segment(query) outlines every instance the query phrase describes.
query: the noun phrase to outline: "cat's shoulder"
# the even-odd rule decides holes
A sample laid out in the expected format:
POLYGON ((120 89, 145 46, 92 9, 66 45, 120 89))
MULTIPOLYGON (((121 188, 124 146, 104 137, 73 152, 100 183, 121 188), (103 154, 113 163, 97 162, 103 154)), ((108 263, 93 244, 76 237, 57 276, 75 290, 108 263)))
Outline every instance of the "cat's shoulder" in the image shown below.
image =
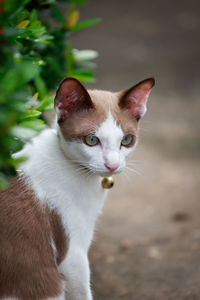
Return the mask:
POLYGON ((63 227, 59 214, 54 210, 46 206, 37 199, 34 193, 29 186, 21 176, 15 176, 12 180, 7 190, 0 192, 0 264, 1 268, 0 277, 0 298, 5 295, 12 292, 17 287, 18 298, 34 299, 47 298, 52 294, 60 293, 62 282, 62 277, 57 267, 66 256, 68 245, 68 240, 63 227))
POLYGON ((15 176, 12 180, 7 190, 0 192, 0 230, 2 239, 0 239, 3 244, 3 237, 6 239, 11 241, 12 246, 20 244, 25 252, 28 248, 31 248, 37 252, 38 249, 43 248, 43 254, 52 256, 52 244, 56 250, 54 254, 58 264, 63 260, 66 254, 68 246, 68 239, 64 230, 61 218, 58 212, 40 201, 36 196, 34 192, 26 181, 23 176, 15 176))

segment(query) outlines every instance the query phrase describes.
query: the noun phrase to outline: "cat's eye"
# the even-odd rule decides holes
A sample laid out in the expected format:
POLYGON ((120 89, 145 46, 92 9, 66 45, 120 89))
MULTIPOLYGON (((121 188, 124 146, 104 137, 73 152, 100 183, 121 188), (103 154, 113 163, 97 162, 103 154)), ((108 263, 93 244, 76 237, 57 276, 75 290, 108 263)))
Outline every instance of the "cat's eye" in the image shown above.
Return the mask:
POLYGON ((99 139, 95 136, 93 135, 88 135, 84 137, 84 141, 86 145, 91 146, 95 146, 99 143, 99 139))
POLYGON ((131 147, 134 143, 134 136, 132 135, 127 135, 125 136, 124 136, 121 142, 121 145, 127 147, 131 147))

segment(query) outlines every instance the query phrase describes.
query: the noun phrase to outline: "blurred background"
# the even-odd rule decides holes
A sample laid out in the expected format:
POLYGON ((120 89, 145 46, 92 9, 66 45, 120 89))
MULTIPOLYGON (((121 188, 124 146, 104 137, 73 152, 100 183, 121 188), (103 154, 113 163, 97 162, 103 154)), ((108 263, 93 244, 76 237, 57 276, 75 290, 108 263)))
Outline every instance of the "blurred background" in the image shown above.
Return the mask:
POLYGON ((0 189, 6 187, 8 179, 15 173, 16 161, 10 160, 10 153, 17 151, 29 139, 46 126, 43 116, 43 109, 52 109, 53 94, 58 83, 64 76, 73 76, 84 82, 87 87, 117 91, 127 88, 148 77, 155 76, 156 84, 150 96, 147 114, 140 124, 140 143, 128 162, 129 169, 115 177, 115 186, 110 192, 98 224, 94 242, 90 252, 93 291, 95 300, 137 300, 200 299, 200 143, 200 124, 199 120, 200 102, 199 98, 200 42, 200 2, 196 0, 169 1, 119 0, 90 0, 86 5, 78 6, 85 0, 68 0, 64 1, 46 0, 0 1, 0 63, 0 189), (95 83, 88 83, 94 81, 94 60, 98 51, 99 55, 95 61, 97 65, 95 83), (76 49, 93 49, 97 51, 77 51, 76 49), (86 27, 96 24, 90 28, 86 27))
MULTIPOLYGON (((92 263, 92 283, 95 299, 115 300, 120 299, 174 299, 200 299, 200 138, 200 101, 199 97, 200 89, 199 83, 200 55, 200 1, 164 1, 154 0, 150 2, 142 0, 102 1, 90 1, 88 7, 81 7, 81 17, 86 18, 90 16, 102 17, 101 23, 72 37, 73 45, 78 48, 92 48, 99 52, 97 63, 97 80, 95 87, 115 91, 130 87, 139 81, 151 76, 155 77, 156 85, 150 96, 147 114, 140 124, 140 141, 137 149, 130 159, 129 167, 137 171, 128 170, 116 177, 115 187, 111 190, 99 222, 94 244, 90 252, 92 263)), ((95 86, 88 85, 89 89, 95 86)))

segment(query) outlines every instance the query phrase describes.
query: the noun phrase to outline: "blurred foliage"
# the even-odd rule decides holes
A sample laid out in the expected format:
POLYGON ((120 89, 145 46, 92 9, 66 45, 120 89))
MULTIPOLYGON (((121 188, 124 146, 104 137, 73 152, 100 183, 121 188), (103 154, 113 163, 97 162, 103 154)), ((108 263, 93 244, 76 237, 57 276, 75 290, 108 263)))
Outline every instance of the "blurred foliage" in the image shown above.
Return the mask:
POLYGON ((0 41, 1 45, 0 50, 0 189, 6 188, 10 177, 16 174, 16 166, 20 161, 11 157, 13 153, 21 149, 23 145, 33 137, 42 129, 46 127, 46 124, 42 114, 44 110, 53 108, 53 98, 52 93, 63 78, 67 76, 72 76, 82 81, 89 82, 94 82, 94 73, 95 63, 90 60, 97 58, 97 52, 90 50, 79 50, 73 49, 70 43, 69 38, 72 33, 98 23, 99 19, 92 19, 79 22, 79 12, 77 9, 77 4, 86 4, 84 0, 64 0, 60 1, 52 0, 14 0, 4 1, 0 0, 0 41))

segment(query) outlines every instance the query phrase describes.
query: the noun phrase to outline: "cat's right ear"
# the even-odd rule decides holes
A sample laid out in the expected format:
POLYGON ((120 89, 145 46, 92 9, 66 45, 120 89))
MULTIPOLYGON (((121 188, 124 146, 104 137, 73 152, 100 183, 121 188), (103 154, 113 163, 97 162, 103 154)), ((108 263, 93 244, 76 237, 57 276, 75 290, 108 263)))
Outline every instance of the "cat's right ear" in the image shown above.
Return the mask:
POLYGON ((155 82, 154 78, 149 78, 140 82, 134 86, 124 92, 124 90, 120 96, 119 104, 120 108, 124 109, 128 109, 136 120, 138 121, 141 117, 143 117, 147 109, 146 107, 148 98, 152 88, 155 84, 155 82))
POLYGON ((87 91, 84 87, 77 79, 73 78, 65 78, 61 83, 56 93, 54 104, 55 109, 58 119, 59 122, 64 121, 71 114, 80 111, 84 109, 88 109, 93 108, 93 104, 91 99, 87 91))

